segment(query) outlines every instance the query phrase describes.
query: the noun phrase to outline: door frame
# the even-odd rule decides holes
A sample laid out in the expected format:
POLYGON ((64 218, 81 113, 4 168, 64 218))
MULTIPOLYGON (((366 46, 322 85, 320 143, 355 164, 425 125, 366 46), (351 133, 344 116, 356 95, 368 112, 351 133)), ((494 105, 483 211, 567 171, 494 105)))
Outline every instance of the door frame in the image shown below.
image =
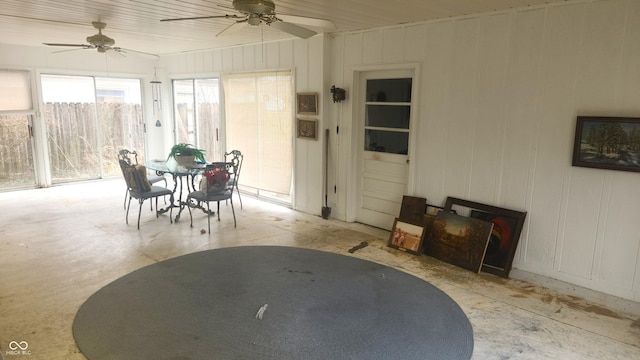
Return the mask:
POLYGON ((356 219, 358 206, 358 197, 360 185, 358 182, 360 167, 360 154, 362 141, 361 134, 364 130, 364 121, 363 112, 364 108, 363 95, 366 89, 362 89, 360 85, 363 78, 367 73, 376 72, 399 71, 413 71, 411 106, 409 142, 408 158, 410 159, 407 183, 407 193, 412 194, 415 189, 415 154, 417 134, 419 127, 418 121, 419 117, 419 112, 418 103, 420 84, 420 63, 407 63, 405 64, 371 65, 363 66, 354 66, 352 82, 353 88, 352 105, 351 103, 352 122, 350 138, 351 138, 351 144, 348 170, 346 175, 347 185, 347 198, 346 221, 355 223, 356 219))

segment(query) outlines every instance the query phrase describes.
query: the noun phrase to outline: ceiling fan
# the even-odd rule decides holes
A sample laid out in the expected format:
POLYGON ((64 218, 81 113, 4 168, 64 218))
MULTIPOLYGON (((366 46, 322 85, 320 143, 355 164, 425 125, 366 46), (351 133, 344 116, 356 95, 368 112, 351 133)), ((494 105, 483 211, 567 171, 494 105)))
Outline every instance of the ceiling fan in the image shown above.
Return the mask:
POLYGON ((104 53, 108 51, 113 51, 122 54, 129 52, 133 52, 158 58, 158 55, 123 48, 114 46, 115 44, 115 40, 103 34, 102 35, 102 30, 106 28, 106 23, 98 21, 94 21, 92 24, 94 28, 98 29, 98 33, 87 37, 86 40, 88 44, 78 44, 56 43, 43 43, 44 45, 62 47, 71 47, 77 49, 71 49, 58 51, 58 52, 85 49, 95 49, 100 53, 104 53))
POLYGON ((257 26, 264 24, 297 37, 305 39, 317 34, 317 32, 295 24, 331 29, 335 29, 335 26, 331 20, 280 14, 276 14, 274 1, 270 0, 233 0, 232 5, 234 10, 238 11, 240 14, 205 16, 184 18, 162 19, 159 21, 171 21, 194 20, 219 18, 236 19, 233 23, 218 33, 216 36, 237 31, 246 25, 257 26))

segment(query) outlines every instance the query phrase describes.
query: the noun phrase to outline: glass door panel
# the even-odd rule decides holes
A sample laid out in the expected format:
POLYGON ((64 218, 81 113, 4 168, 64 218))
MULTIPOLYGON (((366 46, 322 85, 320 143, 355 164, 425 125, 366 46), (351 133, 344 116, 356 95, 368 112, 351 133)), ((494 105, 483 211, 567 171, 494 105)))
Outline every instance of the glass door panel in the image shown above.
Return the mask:
POLYGON ((98 121, 100 128, 100 140, 102 171, 102 177, 122 175, 117 159, 117 151, 123 148, 136 151, 138 155, 138 162, 144 165, 144 135, 145 131, 141 103, 140 79, 104 78, 95 78, 98 121))
POLYGON ((176 143, 184 143, 196 145, 194 109, 194 91, 193 80, 173 80, 174 102, 175 106, 174 110, 176 143))
POLYGON ((223 161, 224 155, 221 146, 219 130, 220 126, 220 112, 219 79, 195 79, 196 97, 197 119, 196 117, 197 129, 198 147, 205 150, 205 156, 208 161, 223 161))
POLYGON ((94 84, 94 79, 90 77, 55 75, 42 75, 42 93, 44 105, 43 113, 47 128, 52 183, 101 178, 101 168, 96 111, 94 84))
POLYGON ((30 132, 29 115, 19 114, 0 115, 0 190, 29 186, 35 185, 35 174, 30 132))

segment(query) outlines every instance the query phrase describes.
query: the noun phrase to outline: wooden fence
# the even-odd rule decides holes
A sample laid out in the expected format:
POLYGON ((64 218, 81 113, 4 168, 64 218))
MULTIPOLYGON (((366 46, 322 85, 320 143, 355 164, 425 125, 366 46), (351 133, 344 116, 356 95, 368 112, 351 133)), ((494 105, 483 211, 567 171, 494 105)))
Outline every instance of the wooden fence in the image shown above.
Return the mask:
MULTIPOLYGON (((82 179, 99 178, 102 171, 103 176, 118 175, 120 172, 117 160, 117 150, 124 147, 142 152, 144 145, 144 127, 140 105, 123 103, 98 103, 97 107, 91 103, 45 103, 43 114, 45 120, 50 158, 51 171, 54 182, 82 179)), ((12 177, 33 176, 33 158, 27 128, 27 118, 23 115, 5 115, 0 118, 0 182, 5 181, 12 177)))

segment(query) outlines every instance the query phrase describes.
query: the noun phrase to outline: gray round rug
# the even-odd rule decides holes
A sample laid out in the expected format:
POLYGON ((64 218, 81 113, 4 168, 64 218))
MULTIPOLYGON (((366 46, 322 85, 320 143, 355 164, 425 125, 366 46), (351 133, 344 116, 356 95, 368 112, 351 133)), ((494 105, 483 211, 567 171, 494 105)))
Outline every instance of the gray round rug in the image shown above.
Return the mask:
POLYGON ((473 331, 468 319, 460 308, 449 296, 423 280, 386 266, 344 255, 300 248, 269 246, 250 246, 210 250, 182 256, 144 267, 113 282, 92 295, 80 308, 73 323, 73 335, 80 350, 89 360, 108 359, 184 359, 322 359, 470 359, 473 348, 473 331))

